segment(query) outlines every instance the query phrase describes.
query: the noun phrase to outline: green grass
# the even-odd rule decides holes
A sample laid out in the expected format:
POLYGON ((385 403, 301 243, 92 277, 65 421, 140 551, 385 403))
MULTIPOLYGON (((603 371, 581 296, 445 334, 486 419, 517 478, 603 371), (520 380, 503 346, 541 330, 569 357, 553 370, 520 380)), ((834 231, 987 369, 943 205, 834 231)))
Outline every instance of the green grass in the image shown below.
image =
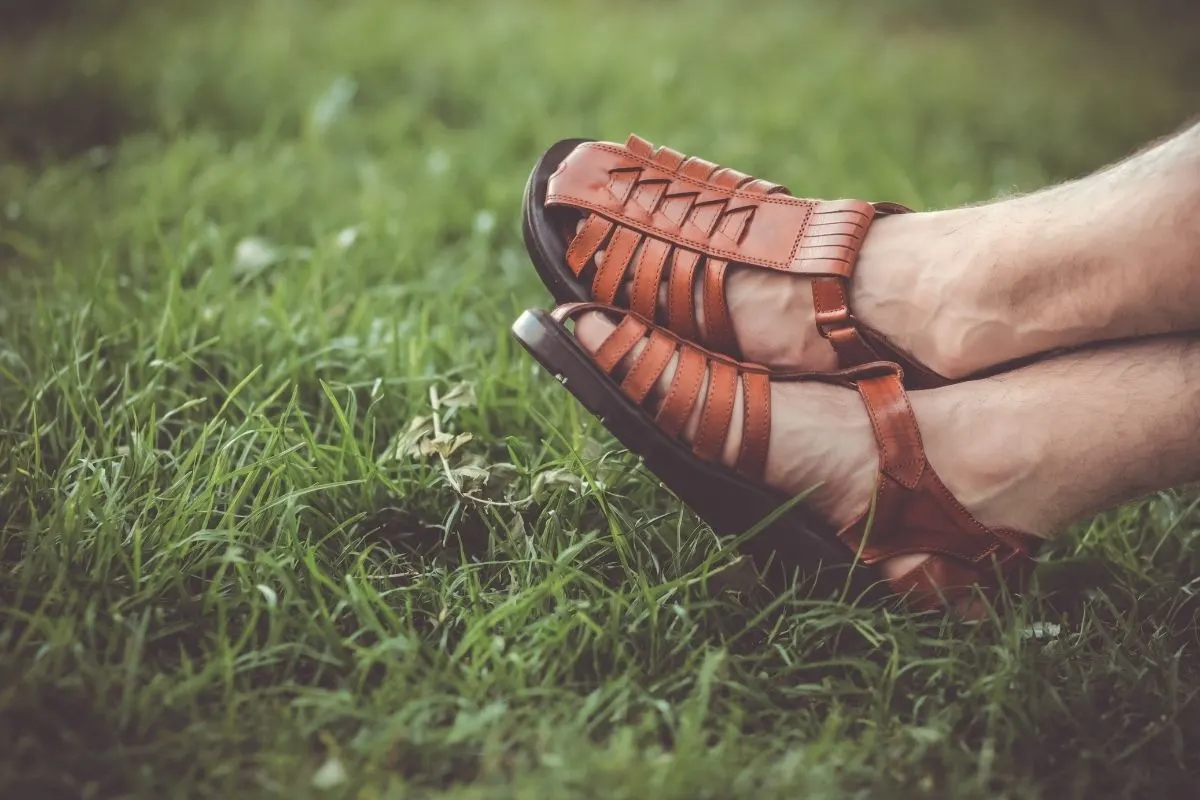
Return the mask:
POLYGON ((1042 592, 976 627, 756 588, 719 543, 515 347, 506 329, 520 309, 548 302, 523 253, 516 216, 525 174, 541 149, 566 135, 621 139, 629 130, 817 195, 891 199, 927 208, 974 201, 1086 172, 1179 124, 1197 99, 1156 48, 1073 35, 1058 21, 988 13, 939 24, 924 7, 806 3, 254 2, 169 5, 23 32, 0 49, 0 615, 0 797, 214 796, 523 798, 1072 797, 1187 795, 1200 768, 1200 643, 1197 634, 1200 517, 1192 496, 1164 494, 1083 525, 1051 549, 1042 592), (412 455, 436 423, 459 447, 444 457, 412 455))

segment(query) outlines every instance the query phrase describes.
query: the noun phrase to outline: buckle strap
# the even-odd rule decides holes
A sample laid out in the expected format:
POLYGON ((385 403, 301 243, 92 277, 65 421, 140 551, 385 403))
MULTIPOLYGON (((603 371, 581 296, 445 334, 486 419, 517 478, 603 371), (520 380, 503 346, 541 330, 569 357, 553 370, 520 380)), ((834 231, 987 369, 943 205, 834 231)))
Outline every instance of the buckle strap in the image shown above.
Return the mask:
MULTIPOLYGON (((993 563, 1006 564, 1027 560, 1037 540, 1027 534, 992 531, 973 517, 945 486, 927 460, 916 420, 898 371, 859 378, 856 383, 873 427, 879 452, 879 478, 873 506, 858 519, 839 532, 838 537, 870 564, 904 554, 931 554, 940 559, 932 563, 950 577, 971 575, 968 585, 988 580, 986 573, 994 569, 993 563)), ((937 575, 932 582, 945 585, 937 575)))
POLYGON ((845 280, 831 277, 816 277, 811 280, 816 324, 819 333, 833 346, 840 366, 844 368, 880 359, 880 355, 862 335, 849 307, 845 280))
POLYGON ((1026 534, 1021 535, 1032 541, 1026 546, 997 554, 985 562, 970 564, 937 555, 932 556, 906 573, 890 581, 890 586, 895 593, 904 597, 908 605, 918 611, 933 610, 953 605, 979 591, 988 599, 996 598, 1003 585, 1018 592, 1023 589, 1036 564, 1033 558, 1040 540, 1026 534))

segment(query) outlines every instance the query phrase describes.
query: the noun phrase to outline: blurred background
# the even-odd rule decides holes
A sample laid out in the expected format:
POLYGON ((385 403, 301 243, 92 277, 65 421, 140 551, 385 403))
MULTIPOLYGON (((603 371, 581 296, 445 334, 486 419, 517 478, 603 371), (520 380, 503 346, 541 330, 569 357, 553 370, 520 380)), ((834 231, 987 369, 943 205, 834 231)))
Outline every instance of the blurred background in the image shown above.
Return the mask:
MULTIPOLYGON (((405 283, 406 298, 388 308, 395 314, 421 313, 451 280, 479 313, 458 329, 486 340, 522 307, 544 301, 518 241, 517 208, 527 170, 544 147, 569 135, 621 140, 630 132, 787 185, 803 196, 885 198, 923 208, 974 202, 1086 173, 1176 129, 1200 109, 1200 4, 1186 0, 1017 0, 1001 3, 913 0, 586 1, 235 0, 0 0, 0 196, 9 202, 0 221, 0 269, 39 281, 48 263, 67 263, 65 286, 109 285, 116 264, 153 309, 167 260, 190 277, 224 269, 246 238, 306 249, 345 230, 371 231, 349 256, 329 299, 385 280, 405 283), (171 259, 146 248, 146 242, 166 243, 171 259), (420 287, 431 269, 440 281, 420 287)), ((285 357, 299 352, 294 334, 256 355, 285 357)), ((223 322, 239 332, 243 318, 231 313, 223 322)))
POLYGON ((980 165, 1001 185, 1023 181, 1010 156, 1031 151, 1054 177, 1080 171, 1174 125, 1193 112, 1200 73, 1200 5, 1190 0, 1012 0, 1001 4, 950 0, 866 0, 854 3, 794 0, 617 2, 356 0, 333 4, 301 0, 134 3, 127 0, 0 0, 0 156, 41 164, 138 135, 170 136, 197 129, 220 131, 227 139, 264 132, 288 138, 321 123, 313 108, 325 96, 329 118, 345 115, 338 134, 379 155, 436 137, 485 132, 529 154, 553 137, 575 133, 618 137, 633 127, 685 147, 723 139, 730 158, 763 152, 760 163, 774 168, 837 143, 847 152, 866 142, 913 167, 980 165), (970 159, 945 149, 971 148, 970 159))
MULTIPOLYGON (((441 259, 503 262, 511 275, 524 262, 514 234, 517 204, 526 171, 541 149, 567 135, 621 140, 629 132, 790 185, 799 195, 886 198, 926 208, 975 201, 1088 172, 1179 126, 1200 108, 1200 5, 1189 0, 1074 0, 967 3, 950 0, 750 0, 746 2, 526 0, 441 2, 413 0, 233 0, 136 3, 125 0, 0 0, 0 194, 22 201, 8 211, 0 258, 8 267, 66 253, 116 249, 129 208, 153 202, 156 220, 202 219, 213 257, 252 233, 301 245, 351 225, 371 225, 390 256, 362 269, 400 278, 441 259), (498 234, 467 254, 453 247, 481 224, 498 234)), ((478 289, 510 298, 502 315, 535 297, 534 282, 516 279, 478 289)), ((182 248, 191 233, 171 223, 182 248)))

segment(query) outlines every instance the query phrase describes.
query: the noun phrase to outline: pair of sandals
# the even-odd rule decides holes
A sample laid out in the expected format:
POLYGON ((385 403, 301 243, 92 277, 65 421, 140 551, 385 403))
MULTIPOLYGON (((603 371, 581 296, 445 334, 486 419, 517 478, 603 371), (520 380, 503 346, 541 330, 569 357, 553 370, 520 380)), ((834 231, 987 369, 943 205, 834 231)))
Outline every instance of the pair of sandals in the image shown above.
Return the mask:
POLYGON ((769 558, 810 575, 833 576, 867 594, 884 585, 918 611, 955 606, 980 592, 991 597, 1003 586, 1018 587, 1030 570, 1040 539, 1027 533, 984 527, 952 496, 927 460, 906 390, 944 385, 950 381, 893 348, 883 336, 856 321, 848 305, 849 281, 861 246, 874 217, 910 211, 899 204, 799 199, 781 186, 630 136, 625 144, 565 139, 546 152, 531 174, 524 197, 523 226, 527 248, 540 276, 560 306, 553 311, 527 310, 512 327, 517 340, 666 485, 719 534, 740 534, 768 520, 747 547, 757 560, 769 558), (822 382, 856 389, 869 414, 880 454, 875 500, 858 520, 837 531, 796 502, 778 513, 790 498, 763 483, 771 424, 771 385, 783 382, 822 382), (773 370, 741 360, 725 295, 725 280, 731 263, 811 277, 817 327, 837 353, 840 369, 832 374, 773 370), (601 312, 617 325, 592 355, 566 327, 587 312, 601 312), (720 463, 740 386, 743 402, 740 448, 734 469, 720 463), (877 565, 906 553, 929 556, 909 573, 883 581, 877 565), (666 392, 652 392, 673 359, 678 366, 666 392), (681 439, 685 423, 698 409, 699 424, 690 444, 681 439), (626 357, 642 344, 631 367, 626 357))

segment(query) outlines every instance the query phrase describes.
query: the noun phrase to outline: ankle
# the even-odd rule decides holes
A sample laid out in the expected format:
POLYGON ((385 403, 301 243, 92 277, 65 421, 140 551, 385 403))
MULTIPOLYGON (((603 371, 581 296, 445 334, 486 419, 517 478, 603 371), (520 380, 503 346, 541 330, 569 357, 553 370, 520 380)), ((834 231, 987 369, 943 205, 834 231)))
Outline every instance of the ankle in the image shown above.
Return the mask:
POLYGON ((1044 349, 1050 331, 1026 319, 1026 310, 1019 298, 1026 275, 1042 273, 1022 229, 1010 226, 1004 202, 989 205, 885 217, 874 222, 864 244, 851 289, 855 312, 863 323, 888 337, 901 349, 936 372, 950 379, 963 379, 991 367, 1044 349))
POLYGON ((845 388, 817 383, 773 385, 772 407, 781 411, 772 418, 772 447, 785 456, 769 459, 765 480, 771 485, 792 493, 812 491, 805 503, 832 525, 839 528, 857 519, 868 505, 873 494, 877 476, 878 456, 873 429, 858 393, 845 388))
POLYGON ((1054 533, 1048 526, 1052 516, 1044 490, 1046 468, 1051 462, 1047 440, 1037 418, 1029 419, 1019 398, 998 394, 991 380, 965 383, 933 391, 914 392, 910 396, 929 461, 950 492, 984 525, 993 528, 1007 528, 1047 537, 1054 533))
POLYGON ((851 305, 860 322, 887 337, 896 347, 947 378, 965 377, 978 354, 971 354, 965 347, 964 325, 974 318, 974 297, 968 294, 970 265, 967 251, 972 233, 960 236, 961 228, 973 229, 976 224, 964 210, 907 214, 876 219, 866 237, 851 284, 851 305))
MULTIPOLYGON (((729 272, 726 296, 738 344, 746 359, 772 367, 796 369, 801 367, 817 371, 829 371, 837 368, 837 357, 830 344, 817 333, 814 316, 811 281, 799 277, 753 268, 733 267, 729 272)), ((699 281, 696 292, 697 308, 704 308, 699 281)))

